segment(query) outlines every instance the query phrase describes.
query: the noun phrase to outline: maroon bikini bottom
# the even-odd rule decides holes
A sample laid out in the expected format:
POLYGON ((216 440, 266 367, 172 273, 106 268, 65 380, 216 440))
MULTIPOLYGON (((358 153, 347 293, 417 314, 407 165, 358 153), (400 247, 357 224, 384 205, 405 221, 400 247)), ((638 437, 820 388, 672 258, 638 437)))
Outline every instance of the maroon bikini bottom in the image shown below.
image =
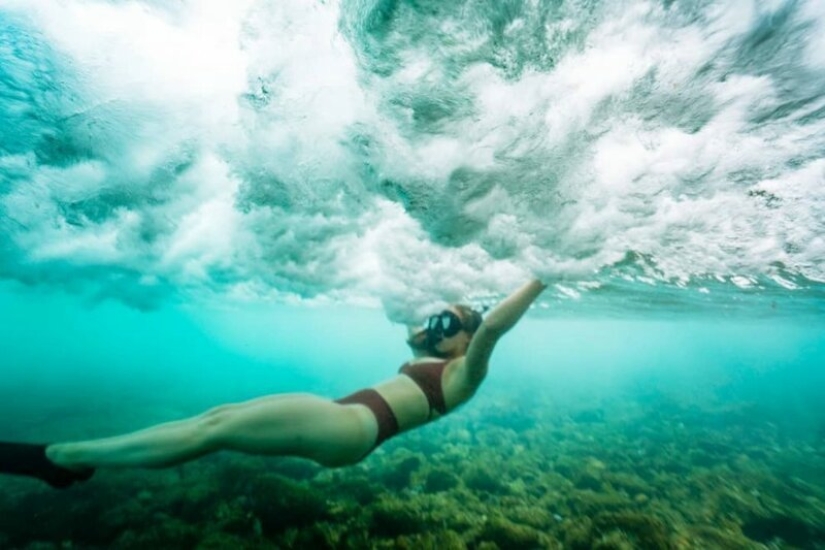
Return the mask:
POLYGON ((384 398, 375 389, 363 389, 340 399, 335 400, 336 403, 343 404, 362 404, 371 410, 375 417, 378 425, 378 434, 374 445, 367 454, 373 450, 386 440, 398 433, 399 429, 397 418, 384 398))

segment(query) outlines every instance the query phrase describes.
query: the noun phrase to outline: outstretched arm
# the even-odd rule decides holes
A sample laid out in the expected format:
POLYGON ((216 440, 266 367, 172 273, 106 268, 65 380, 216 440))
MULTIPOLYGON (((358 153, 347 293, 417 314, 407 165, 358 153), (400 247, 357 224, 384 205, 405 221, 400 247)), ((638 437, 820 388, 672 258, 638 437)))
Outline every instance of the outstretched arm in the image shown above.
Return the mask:
POLYGON ((534 279, 524 285, 502 301, 488 314, 474 335, 465 356, 465 366, 469 383, 475 386, 481 383, 487 372, 489 359, 499 338, 514 326, 546 287, 541 281, 534 279))

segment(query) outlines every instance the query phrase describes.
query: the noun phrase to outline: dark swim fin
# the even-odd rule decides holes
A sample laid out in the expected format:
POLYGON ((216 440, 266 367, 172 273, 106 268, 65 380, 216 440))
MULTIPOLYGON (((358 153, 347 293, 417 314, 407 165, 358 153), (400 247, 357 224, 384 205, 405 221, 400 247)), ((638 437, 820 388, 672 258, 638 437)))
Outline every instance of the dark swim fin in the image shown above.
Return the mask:
POLYGON ((0 442, 0 474, 7 474, 25 476, 37 478, 45 482, 54 488, 66 488, 76 482, 83 482, 91 478, 94 473, 94 469, 85 469, 81 471, 70 470, 54 463, 46 457, 45 450, 48 445, 40 444, 35 444, 0 442))

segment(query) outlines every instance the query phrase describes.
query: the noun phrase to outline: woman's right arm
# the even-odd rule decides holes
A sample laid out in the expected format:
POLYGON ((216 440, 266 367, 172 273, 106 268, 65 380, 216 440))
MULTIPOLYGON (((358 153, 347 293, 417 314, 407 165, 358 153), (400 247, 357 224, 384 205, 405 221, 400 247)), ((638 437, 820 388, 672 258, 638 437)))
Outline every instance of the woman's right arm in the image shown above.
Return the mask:
POLYGON ((407 328, 408 334, 407 343, 411 350, 414 358, 425 357, 427 353, 425 342, 426 338, 426 332, 425 328, 408 325, 407 328))
POLYGON ((481 325, 473 336, 465 356, 465 366, 468 382, 474 386, 479 385, 486 375, 490 356, 498 340, 518 322, 530 306, 546 287, 541 281, 534 279, 524 285, 502 301, 488 313, 481 325))

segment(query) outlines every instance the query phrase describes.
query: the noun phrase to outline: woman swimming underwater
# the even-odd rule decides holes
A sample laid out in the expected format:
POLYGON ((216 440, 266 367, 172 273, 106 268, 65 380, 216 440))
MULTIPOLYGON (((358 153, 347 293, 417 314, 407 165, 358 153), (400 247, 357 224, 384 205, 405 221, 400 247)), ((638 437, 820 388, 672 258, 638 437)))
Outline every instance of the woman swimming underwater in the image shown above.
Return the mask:
POLYGON ((532 280, 503 300, 482 319, 479 313, 466 306, 454 305, 430 317, 424 329, 412 332, 408 341, 416 357, 403 365, 395 377, 340 399, 331 400, 310 394, 284 394, 267 396, 236 404, 222 405, 193 418, 161 424, 129 434, 96 440, 52 444, 0 443, 0 473, 38 478, 59 489, 89 479, 97 468, 161 468, 174 466, 217 451, 228 450, 251 454, 301 457, 332 467, 357 463, 388 438, 441 417, 469 400, 475 393, 487 374, 489 360, 498 339, 514 326, 546 286, 538 280, 532 280))

